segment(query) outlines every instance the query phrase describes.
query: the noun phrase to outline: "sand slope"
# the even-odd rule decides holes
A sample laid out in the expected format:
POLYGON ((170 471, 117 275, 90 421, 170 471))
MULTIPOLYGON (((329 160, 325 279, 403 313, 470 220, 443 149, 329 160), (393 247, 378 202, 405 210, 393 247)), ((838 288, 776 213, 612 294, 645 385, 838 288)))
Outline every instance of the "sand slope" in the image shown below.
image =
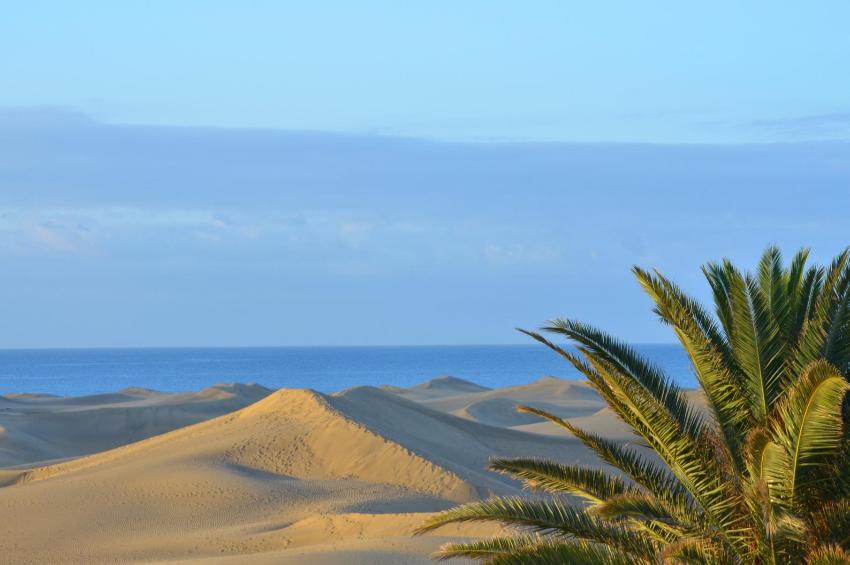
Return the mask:
POLYGON ((434 536, 413 539, 410 534, 427 513, 493 493, 517 493, 517 484, 485 470, 486 460, 494 455, 540 455, 593 464, 597 461, 571 439, 531 434, 462 418, 432 407, 439 397, 492 393, 449 382, 449 387, 423 387, 431 402, 415 402, 415 392, 394 393, 365 386, 329 396, 306 390, 281 390, 237 411, 115 449, 35 469, 0 472, 0 532, 0 556, 15 563, 165 562, 190 559, 214 563, 252 562, 331 563, 428 563, 428 554, 449 537, 478 536, 496 532, 492 526, 447 529, 434 536))
POLYGON ((259 385, 221 384, 197 392, 167 394, 140 388, 126 389, 118 393, 68 398, 45 395, 14 395, 0 396, 0 468, 73 457, 105 450, 166 432, 233 411, 253 403, 273 392, 259 385))
POLYGON ((569 420, 579 426, 613 438, 632 439, 632 434, 607 408, 605 403, 586 381, 560 379, 553 377, 544 377, 532 384, 489 390, 459 379, 449 378, 436 387, 432 385, 433 381, 407 389, 395 389, 394 393, 436 410, 452 414, 464 419, 499 427, 540 434, 564 437, 567 435, 562 429, 534 415, 517 413, 516 406, 523 404, 532 405, 569 420))

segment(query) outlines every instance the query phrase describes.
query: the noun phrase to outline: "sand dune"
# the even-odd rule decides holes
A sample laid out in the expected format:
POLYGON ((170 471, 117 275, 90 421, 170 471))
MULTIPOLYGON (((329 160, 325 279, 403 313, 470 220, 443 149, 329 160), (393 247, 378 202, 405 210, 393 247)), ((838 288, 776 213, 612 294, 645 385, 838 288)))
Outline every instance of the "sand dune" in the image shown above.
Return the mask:
MULTIPOLYGON (((234 412, 99 453, 36 468, 0 471, 0 526, 0 555, 14 563, 162 562, 196 560, 202 563, 429 563, 428 554, 445 540, 492 535, 498 528, 487 526, 446 529, 439 536, 411 537, 412 531, 428 513, 489 494, 519 493, 518 484, 485 470, 487 460, 494 455, 535 455, 598 464, 574 439, 527 433, 463 418, 433 407, 460 395, 489 395, 493 398, 522 398, 531 402, 541 390, 556 408, 593 402, 581 393, 578 399, 552 397, 552 390, 583 392, 580 386, 552 380, 498 392, 444 379, 439 386, 424 386, 395 393, 371 387, 359 387, 331 395, 304 390, 254 391, 261 399, 234 412)), ((108 411, 170 406, 175 410, 200 402, 199 397, 240 402, 247 398, 232 391, 211 389, 182 397, 138 390, 92 399, 27 399, 43 409, 29 416, 41 418, 99 417, 95 405, 108 411)), ((93 439, 99 427, 93 425, 83 436, 84 448, 116 440, 118 435, 103 429, 104 439, 93 439)), ((132 412, 155 417, 159 412, 132 412)), ((65 440, 72 443, 73 434, 66 431, 65 440)))
POLYGON ((167 394, 140 388, 126 389, 118 393, 66 398, 48 395, 33 395, 21 394, 0 396, 0 467, 29 464, 73 457, 101 451, 163 433, 233 411, 253 403, 272 392, 258 385, 221 384, 197 392, 167 394))
POLYGON ((449 392, 455 393, 466 392, 482 392, 492 390, 475 383, 451 376, 445 375, 446 376, 437 377, 411 388, 412 391, 416 391, 421 393, 432 392, 439 394, 449 392))
POLYGON ((630 437, 628 430, 614 418, 612 413, 603 411, 607 405, 585 381, 559 379, 554 377, 544 377, 531 384, 490 390, 456 378, 451 381, 451 386, 435 385, 433 381, 407 389, 396 389, 395 393, 425 406, 469 420, 493 426, 546 435, 565 436, 565 432, 560 428, 534 415, 517 413, 516 406, 523 404, 534 405, 596 432, 613 437, 630 437))

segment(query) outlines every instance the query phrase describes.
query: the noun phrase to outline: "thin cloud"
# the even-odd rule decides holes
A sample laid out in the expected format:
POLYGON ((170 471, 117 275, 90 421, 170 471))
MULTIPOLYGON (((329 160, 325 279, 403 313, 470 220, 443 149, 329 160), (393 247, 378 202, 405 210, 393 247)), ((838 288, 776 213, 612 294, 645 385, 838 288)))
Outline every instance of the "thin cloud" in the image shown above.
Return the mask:
POLYGON ((340 239, 347 245, 353 248, 359 248, 365 244, 374 228, 371 223, 351 221, 341 223, 338 230, 340 239))
POLYGON ((84 127, 97 125, 96 120, 89 114, 64 106, 17 106, 15 107, 0 107, 0 127, 8 131, 22 130, 27 131, 46 129, 64 129, 84 127))
POLYGON ((529 245, 518 243, 513 243, 505 245, 495 244, 490 244, 484 247, 483 252, 484 257, 492 264, 499 265, 509 265, 533 263, 554 260, 558 255, 556 251, 550 247, 538 245, 529 245))
POLYGON ((81 224, 65 224, 53 221, 42 221, 26 227, 25 231, 36 245, 53 252, 70 253, 80 252, 95 242, 90 229, 81 224))
POLYGON ((836 112, 815 115, 753 120, 743 124, 742 128, 760 131, 771 135, 791 138, 834 137, 844 137, 850 135, 850 112, 836 112))

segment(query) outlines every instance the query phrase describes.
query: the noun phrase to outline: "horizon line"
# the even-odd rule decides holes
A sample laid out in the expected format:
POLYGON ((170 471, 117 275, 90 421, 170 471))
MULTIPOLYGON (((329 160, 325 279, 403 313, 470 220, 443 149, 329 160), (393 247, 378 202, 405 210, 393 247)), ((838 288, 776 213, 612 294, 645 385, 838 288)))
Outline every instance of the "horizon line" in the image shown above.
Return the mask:
MULTIPOLYGON (((474 343, 452 344, 390 344, 366 345, 358 344, 336 345, 321 344, 317 345, 167 345, 93 346, 47 346, 25 347, 0 347, 0 352, 33 351, 92 351, 115 350, 154 350, 209 349, 359 349, 422 348, 457 348, 480 347, 541 347, 536 342, 530 343, 474 343)), ((678 346, 681 344, 674 342, 637 342, 625 341, 629 346, 678 346)))
POLYGON ((649 139, 577 139, 559 136, 518 136, 491 134, 442 135, 396 129, 383 126, 332 128, 288 127, 279 125, 184 123, 163 121, 112 120, 96 113, 65 105, 42 104, 38 105, 0 105, 0 123, 4 114, 19 112, 24 115, 24 120, 15 115, 11 121, 17 128, 31 126, 42 128, 55 126, 90 127, 110 127, 140 129, 163 129, 216 132, 237 131, 271 134, 331 135, 361 138, 378 138, 458 145, 580 145, 603 146, 618 145, 622 146, 701 147, 726 147, 850 143, 848 134, 793 137, 769 137, 754 139, 711 141, 673 140, 657 141, 649 139), (26 120, 26 114, 34 116, 36 120, 26 120))

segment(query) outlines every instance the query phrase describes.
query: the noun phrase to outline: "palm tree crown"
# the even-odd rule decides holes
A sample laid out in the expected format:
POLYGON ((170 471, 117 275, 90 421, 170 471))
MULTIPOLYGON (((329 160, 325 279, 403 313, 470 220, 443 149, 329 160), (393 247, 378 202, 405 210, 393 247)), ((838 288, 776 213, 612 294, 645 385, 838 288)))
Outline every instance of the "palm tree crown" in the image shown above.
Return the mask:
POLYGON ((799 251, 785 267, 778 248, 768 248, 754 273, 741 272, 728 261, 707 264, 703 269, 714 296, 714 316, 660 273, 634 268, 635 277, 653 301, 659 318, 671 327, 687 353, 708 407, 707 415, 689 401, 683 390, 658 368, 626 344, 589 325, 570 320, 553 320, 542 331, 569 338, 576 350, 562 348, 536 332, 523 331, 557 352, 578 369, 640 441, 623 444, 588 432, 552 414, 530 407, 520 408, 559 424, 580 440, 616 472, 531 458, 493 460, 490 468, 519 479, 529 488, 555 495, 547 498, 506 497, 471 503, 437 514, 422 527, 422 532, 456 521, 496 521, 523 527, 521 535, 442 547, 440 557, 467 556, 495 564, 572 563, 850 563, 850 434, 846 434, 848 377, 850 365, 850 252, 843 252, 827 267, 807 266, 808 250, 799 251), (583 502, 579 506, 561 495, 575 496, 583 502))

